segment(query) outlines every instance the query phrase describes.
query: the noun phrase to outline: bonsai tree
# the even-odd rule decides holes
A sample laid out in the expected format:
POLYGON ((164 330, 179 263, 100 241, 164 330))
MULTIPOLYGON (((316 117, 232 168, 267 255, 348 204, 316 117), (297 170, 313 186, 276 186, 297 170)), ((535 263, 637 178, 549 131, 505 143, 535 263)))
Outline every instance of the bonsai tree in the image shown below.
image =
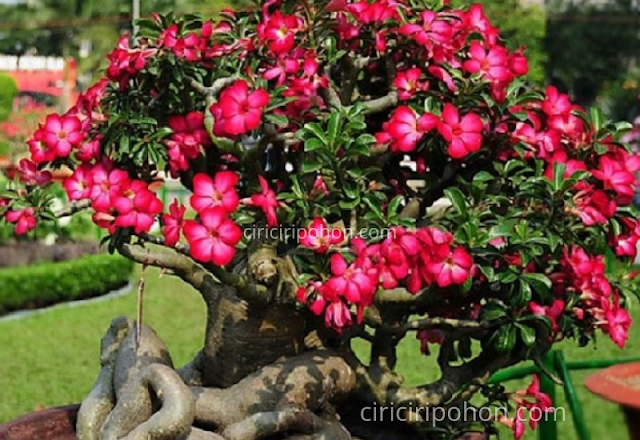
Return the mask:
POLYGON ((3 214, 21 235, 37 224, 90 209, 95 223, 106 230, 109 250, 177 276, 202 294, 208 313, 203 347, 191 364, 176 370, 162 341, 146 326, 124 318, 115 319, 102 341, 101 372, 80 410, 77 429, 81 440, 108 439, 372 439, 391 431, 393 438, 454 438, 473 429, 492 433, 494 422, 508 424, 520 438, 526 417, 461 418, 433 424, 433 411, 464 406, 510 405, 518 414, 551 409, 536 376, 528 389, 513 394, 487 381, 494 372, 526 360, 537 362, 557 342, 570 337, 585 346, 601 332, 623 347, 631 320, 626 308, 636 289, 631 268, 640 231, 632 202, 640 159, 617 141, 628 125, 606 122, 597 110, 586 113, 551 86, 543 91, 529 89, 519 78, 527 73, 527 60, 521 51, 507 52, 479 5, 461 11, 436 2, 377 0, 287 1, 270 0, 247 12, 224 11, 217 23, 194 16, 160 16, 139 21, 140 34, 123 37, 110 55, 106 77, 85 93, 68 113, 49 116, 29 141, 33 168, 24 167, 20 183, 2 194, 3 214), (417 336, 426 355, 436 344, 439 379, 420 386, 407 386, 395 371, 399 341, 417 336), (148 186, 165 171, 192 193, 187 200, 164 204, 148 186), (47 169, 69 167, 74 174, 63 183, 70 202, 64 209, 51 209, 47 169), (362 414, 373 406, 394 408, 401 415, 381 425, 371 425, 362 414), (353 340, 360 339, 370 346, 369 354, 354 353, 353 340))

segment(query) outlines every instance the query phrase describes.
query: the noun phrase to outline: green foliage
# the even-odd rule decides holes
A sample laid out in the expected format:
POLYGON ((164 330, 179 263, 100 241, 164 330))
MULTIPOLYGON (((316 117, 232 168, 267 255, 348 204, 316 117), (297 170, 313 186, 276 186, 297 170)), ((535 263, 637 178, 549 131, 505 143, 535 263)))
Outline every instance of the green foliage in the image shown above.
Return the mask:
POLYGON ((591 104, 607 82, 615 81, 626 71, 631 59, 636 56, 639 41, 638 28, 640 18, 637 8, 628 0, 618 0, 595 5, 585 1, 577 2, 556 1, 547 5, 552 15, 547 27, 545 47, 549 55, 548 72, 552 81, 570 92, 578 103, 585 105, 591 104))
POLYGON ((546 31, 546 16, 544 10, 538 5, 524 5, 520 0, 455 0, 451 3, 458 5, 471 5, 475 3, 481 3, 489 19, 499 27, 502 38, 510 50, 515 50, 521 47, 525 47, 525 54, 529 61, 529 74, 525 77, 535 85, 542 85, 546 79, 545 66, 547 59, 547 54, 544 47, 544 42, 546 31))
POLYGON ((76 300, 100 295, 126 284, 130 276, 132 268, 132 262, 120 256, 98 254, 61 262, 40 264, 24 267, 15 267, 0 270, 0 314, 33 306, 44 306, 66 301, 76 300))
POLYGON ((624 75, 619 78, 604 84, 597 98, 596 105, 601 108, 610 119, 632 121, 637 117, 640 112, 640 103, 638 99, 640 92, 640 69, 636 68, 630 68, 624 75))
POLYGON ((0 121, 6 120, 11 112, 13 104, 13 101, 17 94, 18 90, 15 80, 11 77, 9 75, 0 73, 0 121))

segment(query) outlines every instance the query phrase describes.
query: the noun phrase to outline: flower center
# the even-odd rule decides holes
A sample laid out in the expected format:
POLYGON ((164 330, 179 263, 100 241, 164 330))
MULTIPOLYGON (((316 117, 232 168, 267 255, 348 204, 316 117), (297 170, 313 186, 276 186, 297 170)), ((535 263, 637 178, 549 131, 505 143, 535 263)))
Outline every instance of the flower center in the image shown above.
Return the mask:
POLYGON ((66 131, 62 130, 58 132, 57 136, 59 140, 64 140, 68 137, 68 133, 66 131))

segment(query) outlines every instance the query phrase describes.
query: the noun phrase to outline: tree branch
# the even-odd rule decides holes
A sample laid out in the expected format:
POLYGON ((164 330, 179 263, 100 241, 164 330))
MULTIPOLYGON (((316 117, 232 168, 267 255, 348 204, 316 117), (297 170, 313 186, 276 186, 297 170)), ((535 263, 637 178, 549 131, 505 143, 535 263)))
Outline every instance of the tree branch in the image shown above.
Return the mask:
POLYGON ((236 76, 217 78, 209 88, 194 78, 190 77, 185 77, 190 87, 200 94, 208 96, 215 96, 219 94, 224 88, 230 85, 238 79, 236 76))
POLYGON ((207 301, 215 299, 220 284, 214 280, 212 274, 197 264, 190 258, 175 252, 164 252, 157 249, 151 249, 138 245, 124 243, 118 247, 119 253, 125 257, 130 259, 143 265, 158 267, 164 269, 170 270, 176 275, 191 285, 197 290, 201 292, 207 301))
MULTIPOLYGON (((202 264, 203 267, 210 272, 221 282, 227 285, 242 289, 246 288, 247 283, 243 276, 230 273, 221 267, 210 264, 202 264)), ((179 253, 191 258, 189 246, 178 242, 174 247, 165 246, 163 238, 143 233, 136 236, 146 242, 172 249, 179 253)))
POLYGON ((328 106, 337 109, 343 108, 339 95, 333 86, 330 71, 330 66, 327 65, 324 70, 326 76, 328 81, 328 86, 325 88, 320 88, 319 93, 322 98, 328 106))
POLYGON ((410 321, 403 325, 394 329, 397 333, 405 333, 414 330, 437 329, 449 330, 462 329, 481 330, 490 328, 500 324, 496 322, 465 320, 463 320, 435 317, 410 321))
POLYGON ((73 202, 61 209, 54 212, 54 216, 57 218, 61 218, 70 216, 78 212, 82 211, 91 207, 91 200, 83 200, 81 201, 73 202))
POLYGON ((388 94, 382 97, 363 102, 363 112, 365 115, 383 112, 384 111, 398 104, 398 95, 396 90, 390 90, 388 94))

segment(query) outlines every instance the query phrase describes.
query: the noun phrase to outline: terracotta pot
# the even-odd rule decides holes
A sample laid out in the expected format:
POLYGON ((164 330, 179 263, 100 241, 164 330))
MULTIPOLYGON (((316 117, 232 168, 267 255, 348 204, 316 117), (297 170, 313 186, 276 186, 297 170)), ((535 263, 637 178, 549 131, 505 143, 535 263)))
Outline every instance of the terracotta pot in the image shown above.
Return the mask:
POLYGON ((6 424, 0 426, 0 440, 77 440, 75 429, 77 414, 79 409, 79 405, 71 405, 62 407, 48 409, 28 414, 6 424))
POLYGON ((593 393, 601 397, 606 400, 619 404, 625 413, 629 430, 630 436, 632 440, 640 440, 640 363, 633 363, 616 365, 600 371, 588 377, 585 382, 585 386, 593 393))
MULTIPOLYGON (((71 405, 62 407, 48 409, 25 415, 15 420, 4 425, 0 425, 0 440, 78 440, 75 431, 77 415, 80 405, 71 405)), ((458 440, 486 440, 486 435, 479 433, 470 433, 462 436, 458 440)))

